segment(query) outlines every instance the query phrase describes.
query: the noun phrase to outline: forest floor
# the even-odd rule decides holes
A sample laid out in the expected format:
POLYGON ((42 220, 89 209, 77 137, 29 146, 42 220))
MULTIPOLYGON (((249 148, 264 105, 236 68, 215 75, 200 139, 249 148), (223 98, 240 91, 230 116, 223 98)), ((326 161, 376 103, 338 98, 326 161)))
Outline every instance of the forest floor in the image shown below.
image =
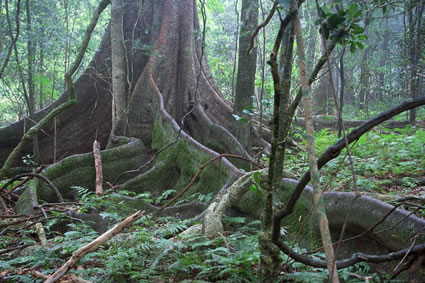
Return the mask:
MULTIPOLYGON (((259 220, 249 221, 243 217, 229 217, 225 219, 226 232, 215 239, 209 239, 202 235, 174 237, 189 226, 189 222, 167 217, 156 218, 148 215, 138 220, 134 225, 79 261, 76 268, 70 272, 81 278, 95 282, 178 282, 195 279, 199 282, 256 282, 256 274, 260 254, 257 237, 261 224, 259 220)), ((351 170, 349 158, 345 152, 320 171, 324 190, 337 191, 352 191, 355 187, 353 183, 353 172, 357 179, 357 189, 361 193, 392 202, 407 196, 417 197, 409 200, 419 202, 413 207, 416 214, 421 217, 425 216, 424 202, 425 192, 425 120, 422 120, 415 129, 408 127, 402 129, 390 130, 378 128, 370 132, 351 146, 351 156, 354 166, 351 170)), ((63 213, 64 207, 52 207, 46 210, 48 217, 43 220, 47 241, 46 245, 41 245, 33 224, 37 222, 33 219, 0 217, 0 282, 43 282, 42 276, 34 271, 46 274, 52 274, 78 249, 100 235, 84 223, 70 219, 63 213), (64 220, 68 222, 67 227, 57 227, 64 220)), ((107 193, 99 197, 80 186, 77 190, 80 197, 80 203, 70 204, 68 208, 84 212, 94 208, 105 211, 100 215, 115 224, 127 215, 120 215, 111 205, 113 196, 107 193)), ((326 279, 327 275, 326 271, 310 268, 294 261, 282 254, 284 265, 282 269, 281 279, 303 282, 319 282, 326 279)), ((299 146, 288 151, 285 169, 300 177, 307 169, 307 157, 301 129, 293 129, 293 138, 299 146)), ((339 271, 340 277, 346 282, 363 282, 367 278, 382 282, 387 279, 388 274, 374 272, 365 262, 339 271)), ((317 150, 319 154, 337 140, 337 133, 326 129, 317 133, 316 140, 317 150)), ((118 193, 143 199, 156 205, 161 205, 178 193, 174 190, 169 190, 154 200, 149 193, 135 196, 133 192, 123 191, 118 193)), ((212 195, 203 196, 199 195, 197 200, 207 202, 212 199, 212 195)), ((263 157, 262 163, 267 164, 267 157, 263 157)), ((194 201, 193 197, 182 201, 194 201)), ((314 257, 322 257, 320 253, 314 257)))

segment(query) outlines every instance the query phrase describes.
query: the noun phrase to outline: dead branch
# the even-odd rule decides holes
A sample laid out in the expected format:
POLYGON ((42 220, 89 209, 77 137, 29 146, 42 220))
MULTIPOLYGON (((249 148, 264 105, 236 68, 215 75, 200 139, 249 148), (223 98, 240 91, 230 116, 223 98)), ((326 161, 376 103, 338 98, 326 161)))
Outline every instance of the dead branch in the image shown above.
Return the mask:
POLYGON ((93 154, 95 163, 96 179, 96 194, 102 194, 103 192, 103 179, 102 162, 100 150, 100 144, 96 139, 93 144, 93 154))
POLYGON ((51 187, 56 194, 60 202, 62 203, 65 201, 64 200, 61 194, 55 185, 46 177, 45 176, 34 173, 23 173, 18 175, 17 175, 13 178, 9 180, 6 184, 1 187, 0 190, 1 191, 11 184, 15 181, 23 177, 29 177, 33 178, 35 177, 45 182, 50 187, 51 187))
POLYGON ((88 253, 93 251, 97 249, 101 245, 119 233, 125 228, 129 226, 144 215, 144 211, 138 211, 131 215, 121 222, 85 246, 84 246, 77 250, 65 264, 46 280, 43 282, 47 283, 51 283, 55 282, 64 275, 70 269, 83 257, 88 253))
POLYGON ((23 245, 11 248, 4 249, 0 250, 0 255, 4 254, 17 250, 23 249, 30 246, 33 246, 33 244, 27 244, 23 245))

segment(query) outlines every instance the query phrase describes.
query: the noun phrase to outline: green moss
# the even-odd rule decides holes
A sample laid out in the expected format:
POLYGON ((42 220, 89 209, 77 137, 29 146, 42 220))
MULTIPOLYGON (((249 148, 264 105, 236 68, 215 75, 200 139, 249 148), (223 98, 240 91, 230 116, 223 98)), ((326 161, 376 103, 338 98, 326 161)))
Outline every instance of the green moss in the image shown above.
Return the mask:
POLYGON ((25 214, 27 215, 31 215, 35 214, 35 210, 33 208, 31 204, 32 203, 31 198, 31 189, 34 193, 34 197, 37 199, 36 188, 38 184, 39 180, 37 179, 33 179, 27 183, 27 188, 17 201, 16 207, 17 213, 21 215, 25 214))
MULTIPOLYGON (((175 178, 174 172, 178 172, 178 178, 172 187, 162 189, 168 189, 172 188, 179 191, 188 185, 200 167, 213 157, 208 155, 193 145, 182 137, 179 137, 176 143, 168 147, 157 156, 156 164, 160 162, 166 163, 164 172, 173 172, 172 176, 175 178)), ((197 193, 206 195, 212 192, 217 192, 225 183, 228 177, 227 168, 219 163, 215 162, 204 169, 194 184, 186 194, 189 195, 197 193)), ((157 119, 154 124, 152 143, 152 149, 156 151, 169 144, 174 141, 177 134, 168 122, 157 119)), ((164 178, 163 172, 161 177, 164 178)))
MULTIPOLYGON (((74 196, 74 190, 70 189, 71 186, 80 186, 88 189, 94 191, 95 183, 95 176, 94 159, 92 153, 74 155, 68 157, 59 162, 52 165, 44 170, 42 174, 55 184, 65 199, 72 199, 74 196)), ((145 148, 143 144, 140 140, 133 139, 130 143, 119 147, 101 151, 103 168, 104 182, 113 182, 122 172, 138 168, 143 161, 147 159, 145 155, 145 148)), ((37 194, 39 199, 51 202, 58 202, 57 197, 53 190, 43 182, 37 182, 32 186, 37 190, 37 194)), ((121 182, 126 179, 120 179, 121 182)))
MULTIPOLYGON (((304 221, 309 214, 312 206, 312 202, 310 197, 303 193, 297 203, 292 214, 284 218, 281 225, 287 232, 287 240, 294 240, 298 233, 298 230, 302 221, 304 221)), ((265 202, 263 195, 256 192, 248 191, 242 198, 238 205, 238 206, 242 211, 259 219, 263 214, 265 202)), ((312 230, 312 221, 317 221, 317 218, 311 216, 297 240, 302 246, 311 249, 313 249, 321 246, 320 235, 312 230)), ((279 201, 281 207, 285 206, 292 192, 293 187, 285 185, 286 186, 282 186, 281 191, 273 198, 279 201)))

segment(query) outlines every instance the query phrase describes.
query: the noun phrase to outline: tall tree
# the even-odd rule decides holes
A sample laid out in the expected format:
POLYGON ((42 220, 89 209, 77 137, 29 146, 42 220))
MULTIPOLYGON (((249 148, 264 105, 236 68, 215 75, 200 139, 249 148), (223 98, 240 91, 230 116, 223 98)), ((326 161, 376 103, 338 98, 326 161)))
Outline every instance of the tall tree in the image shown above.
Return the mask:
MULTIPOLYGON (((327 64, 321 71, 318 80, 312 85, 313 109, 313 115, 335 115, 335 104, 334 100, 332 96, 332 89, 330 77, 330 73, 334 71, 332 67, 329 71, 327 64)), ((316 33, 316 34, 313 33, 312 37, 317 37, 314 39, 310 39, 310 42, 315 42, 318 46, 318 48, 310 48, 310 49, 319 51, 318 58, 325 55, 327 51, 324 43, 320 38, 320 34, 316 33)), ((329 0, 324 1, 325 5, 328 5, 332 2, 329 0)))
POLYGON ((255 94, 255 78, 257 58, 257 48, 255 48, 248 53, 252 33, 258 25, 258 0, 242 0, 241 17, 241 23, 239 37, 239 47, 237 75, 234 107, 233 112, 238 115, 243 115, 243 109, 252 105, 252 98, 255 94))
POLYGON ((112 131, 111 135, 125 135, 125 123, 123 123, 127 112, 126 73, 126 50, 124 41, 123 20, 124 7, 123 6, 123 0, 111 0, 111 35, 112 83, 112 131), (118 123, 120 119, 121 121, 120 126, 118 123))
MULTIPOLYGON (((34 72, 34 61, 36 49, 34 37, 32 24, 31 13, 30 1, 26 0, 25 4, 26 10, 26 18, 27 40, 27 75, 28 95, 28 99, 29 103, 28 106, 30 117, 30 125, 32 125, 35 118, 34 116, 36 109, 36 102, 35 87, 33 78, 34 72)), ((36 133, 33 138, 33 159, 38 163, 40 158, 39 149, 38 136, 36 133)))
MULTIPOLYGON (((418 65, 420 57, 423 52, 425 39, 425 34, 424 15, 425 1, 419 1, 411 0, 406 3, 405 8, 407 10, 408 24, 408 42, 406 43, 408 46, 409 62, 410 66, 409 81, 409 87, 410 97, 413 98, 419 96, 420 88, 420 77, 418 74, 418 65)), ((409 120, 413 125, 416 121, 416 109, 412 109, 410 112, 409 120)))
MULTIPOLYGON (((3 15, 1 12, 0 17, 0 51, 3 52, 3 15)), ((0 11, 4 10, 3 9, 3 2, 4 1, 0 0, 0 11)))

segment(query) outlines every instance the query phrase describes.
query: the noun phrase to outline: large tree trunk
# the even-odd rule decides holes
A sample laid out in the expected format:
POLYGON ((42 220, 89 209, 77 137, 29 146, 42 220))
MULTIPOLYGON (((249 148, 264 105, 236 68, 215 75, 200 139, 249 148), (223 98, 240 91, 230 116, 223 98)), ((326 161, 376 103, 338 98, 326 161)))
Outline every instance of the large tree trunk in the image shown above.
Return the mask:
POLYGON ((238 66, 235 97, 234 112, 239 115, 244 115, 243 112, 244 109, 253 105, 253 101, 252 97, 254 96, 256 66, 257 56, 257 47, 252 49, 249 55, 247 52, 250 46, 252 32, 254 31, 258 24, 258 0, 242 0, 241 19, 241 25, 239 37, 239 45, 238 66))
MULTIPOLYGON (((137 168, 146 162, 151 154, 170 144, 154 161, 139 172, 140 176, 126 176, 119 181, 129 181, 133 188, 161 190, 172 188, 179 189, 187 183, 200 165, 220 153, 233 153, 249 157, 248 153, 233 134, 237 128, 237 122, 232 116, 232 109, 224 100, 215 85, 202 53, 200 37, 201 33, 197 17, 196 0, 174 1, 170 0, 154 1, 144 1, 143 7, 139 6, 139 1, 134 0, 125 4, 124 33, 129 58, 130 81, 134 82, 133 90, 129 95, 129 115, 125 123, 129 130, 128 136, 140 139, 143 144, 137 156, 132 156, 128 163, 110 171, 110 177, 105 170, 105 181, 112 182, 121 172, 137 168), (158 172, 164 180, 158 180, 158 172)), ((111 41, 109 31, 104 37, 100 47, 89 67, 75 84, 78 97, 78 105, 58 116, 57 135, 57 156, 62 157, 91 151, 92 142, 96 137, 105 148, 111 128, 111 89, 110 62, 106 59, 111 57, 111 41)), ((44 172, 65 190, 79 180, 84 180, 84 186, 92 188, 91 175, 73 167, 86 167, 78 162, 90 162, 79 156, 72 156, 49 168, 44 172)), ((198 186, 206 194, 219 190, 227 181, 243 174, 234 165, 224 159, 219 165, 213 166, 202 175, 198 186), (208 176, 214 176, 218 181, 205 185, 208 176)), ((20 121, 0 130, 1 155, 2 162, 22 136, 24 124, 20 121)), ((40 136, 40 147, 44 160, 53 160, 53 128, 50 124, 40 136)), ((112 162, 116 162, 125 147, 120 147, 115 151, 107 151, 103 154, 112 162)), ((37 119, 67 98, 66 92, 52 105, 36 114, 37 119)), ((39 196, 44 195, 49 189, 40 184, 34 184, 39 196)))
MULTIPOLYGON (((229 105, 224 101, 213 81, 207 66, 203 61, 202 72, 200 67, 201 47, 196 38, 200 34, 195 1, 188 0, 184 1, 145 1, 144 7, 139 7, 138 1, 131 1, 125 5, 124 30, 128 50, 137 50, 128 54, 131 65, 130 81, 136 82, 134 90, 130 95, 130 102, 128 126, 130 131, 129 135, 142 138, 148 146, 151 141, 153 122, 157 118, 160 100, 164 102, 164 109, 169 119, 180 125, 183 117, 189 109, 194 108, 190 115, 186 117, 185 130, 202 143, 210 143, 210 147, 220 152, 232 152, 247 155, 244 149, 231 133, 236 129, 229 105), (139 42, 130 47, 132 39, 139 42)), ((61 157, 90 151, 92 142, 96 135, 102 146, 106 145, 111 128, 111 88, 110 63, 107 58, 111 58, 110 36, 107 32, 92 62, 75 84, 78 97, 78 105, 58 117, 57 144, 57 156, 61 157)), ((19 121, 0 130, 0 162, 3 162, 12 149, 19 141, 24 130, 24 121, 19 121)), ((53 126, 46 127, 40 137, 40 146, 41 154, 46 162, 51 161, 53 156, 53 126)), ((65 92, 56 102, 35 115, 37 120, 51 109, 68 98, 65 92)), ((28 148, 27 154, 32 149, 28 148)))

